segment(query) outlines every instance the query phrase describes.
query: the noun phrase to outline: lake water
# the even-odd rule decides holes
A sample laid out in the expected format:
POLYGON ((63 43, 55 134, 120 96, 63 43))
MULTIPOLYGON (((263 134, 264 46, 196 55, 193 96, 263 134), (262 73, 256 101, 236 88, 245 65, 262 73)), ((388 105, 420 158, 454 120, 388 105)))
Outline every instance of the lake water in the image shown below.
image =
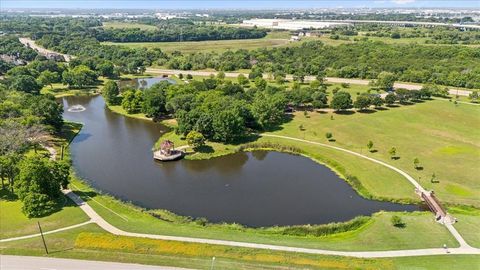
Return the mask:
POLYGON ((166 128, 153 122, 134 119, 113 113, 107 108, 101 96, 93 97, 63 97, 65 110, 64 117, 70 121, 82 122, 84 126, 80 133, 72 142, 71 149, 74 166, 79 175, 97 189, 143 207, 165 209, 181 215, 196 217, 204 217, 213 222, 235 222, 254 227, 275 225, 316 224, 348 220, 359 215, 369 215, 380 210, 407 211, 419 210, 418 206, 375 201, 362 198, 351 187, 328 168, 318 164, 307 158, 283 153, 259 151, 248 153, 238 153, 223 157, 200 161, 192 161, 184 160, 166 163, 155 162, 152 157, 152 146, 166 128), (68 108, 75 105, 81 105, 86 109, 79 112, 68 112, 68 108))

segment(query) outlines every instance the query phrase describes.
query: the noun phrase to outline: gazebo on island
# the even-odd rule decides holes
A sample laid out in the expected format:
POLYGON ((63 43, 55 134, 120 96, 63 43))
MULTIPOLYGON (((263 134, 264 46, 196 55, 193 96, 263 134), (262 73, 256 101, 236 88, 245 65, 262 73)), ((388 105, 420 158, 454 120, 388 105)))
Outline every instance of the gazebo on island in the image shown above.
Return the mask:
POLYGON ((155 160, 166 161, 171 161, 176 160, 184 156, 184 152, 180 150, 175 150, 173 141, 168 140, 164 140, 160 145, 160 149, 155 151, 154 152, 153 156, 155 160))

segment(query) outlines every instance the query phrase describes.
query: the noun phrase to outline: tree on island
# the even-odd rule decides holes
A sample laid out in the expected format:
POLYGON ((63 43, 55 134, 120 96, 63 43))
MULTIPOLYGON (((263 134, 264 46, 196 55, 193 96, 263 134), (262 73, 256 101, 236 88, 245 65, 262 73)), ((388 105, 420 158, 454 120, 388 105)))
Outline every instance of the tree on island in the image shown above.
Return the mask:
POLYGON ((200 132, 193 130, 187 134, 186 138, 188 145, 192 146, 195 149, 197 149, 205 145, 205 137, 200 132))

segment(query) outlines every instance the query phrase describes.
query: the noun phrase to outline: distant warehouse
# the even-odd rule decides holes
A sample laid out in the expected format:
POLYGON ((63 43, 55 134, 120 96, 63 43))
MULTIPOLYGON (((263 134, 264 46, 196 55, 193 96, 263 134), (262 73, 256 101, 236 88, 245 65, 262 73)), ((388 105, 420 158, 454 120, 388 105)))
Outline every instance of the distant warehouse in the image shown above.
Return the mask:
POLYGON ((244 20, 242 24, 244 26, 251 26, 251 27, 255 26, 264 28, 281 29, 290 30, 313 29, 320 29, 333 27, 340 26, 348 26, 352 25, 351 23, 339 22, 325 22, 321 21, 299 20, 275 19, 253 19, 249 20, 244 20))

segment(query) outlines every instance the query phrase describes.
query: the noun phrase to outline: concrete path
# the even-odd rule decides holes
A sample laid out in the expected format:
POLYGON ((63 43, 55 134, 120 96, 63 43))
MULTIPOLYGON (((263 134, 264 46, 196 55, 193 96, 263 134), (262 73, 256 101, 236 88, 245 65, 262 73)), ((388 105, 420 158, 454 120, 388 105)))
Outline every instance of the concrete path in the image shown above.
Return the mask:
POLYGON ((124 270, 182 270, 187 268, 181 268, 161 266, 151 266, 147 265, 123 263, 109 262, 93 261, 70 259, 66 259, 42 257, 18 256, 4 255, 0 255, 0 270, 7 270, 58 270, 103 270, 107 269, 124 270))
MULTIPOLYGON (((194 76, 210 76, 211 74, 215 75, 219 72, 215 71, 204 71, 182 70, 165 69, 153 68, 147 68, 145 73, 156 74, 166 74, 171 75, 186 74, 190 74, 194 76)), ((337 77, 326 77, 325 80, 326 82, 335 83, 344 83, 362 85, 369 85, 370 80, 360 79, 336 78, 337 77)), ((404 88, 408 90, 418 90, 422 88, 422 85, 415 84, 409 83, 395 83, 393 88, 404 88)), ((449 88, 449 94, 454 95, 465 96, 469 96, 472 91, 467 90, 455 89, 449 88)), ((225 72, 226 77, 235 78, 239 75, 242 74, 248 77, 248 73, 234 72, 225 72)), ((312 81, 316 79, 315 76, 305 76, 305 81, 312 81)), ((286 75, 286 80, 293 80, 293 75, 286 75)), ((268 79, 269 75, 265 74, 262 76, 266 79, 268 79)))

